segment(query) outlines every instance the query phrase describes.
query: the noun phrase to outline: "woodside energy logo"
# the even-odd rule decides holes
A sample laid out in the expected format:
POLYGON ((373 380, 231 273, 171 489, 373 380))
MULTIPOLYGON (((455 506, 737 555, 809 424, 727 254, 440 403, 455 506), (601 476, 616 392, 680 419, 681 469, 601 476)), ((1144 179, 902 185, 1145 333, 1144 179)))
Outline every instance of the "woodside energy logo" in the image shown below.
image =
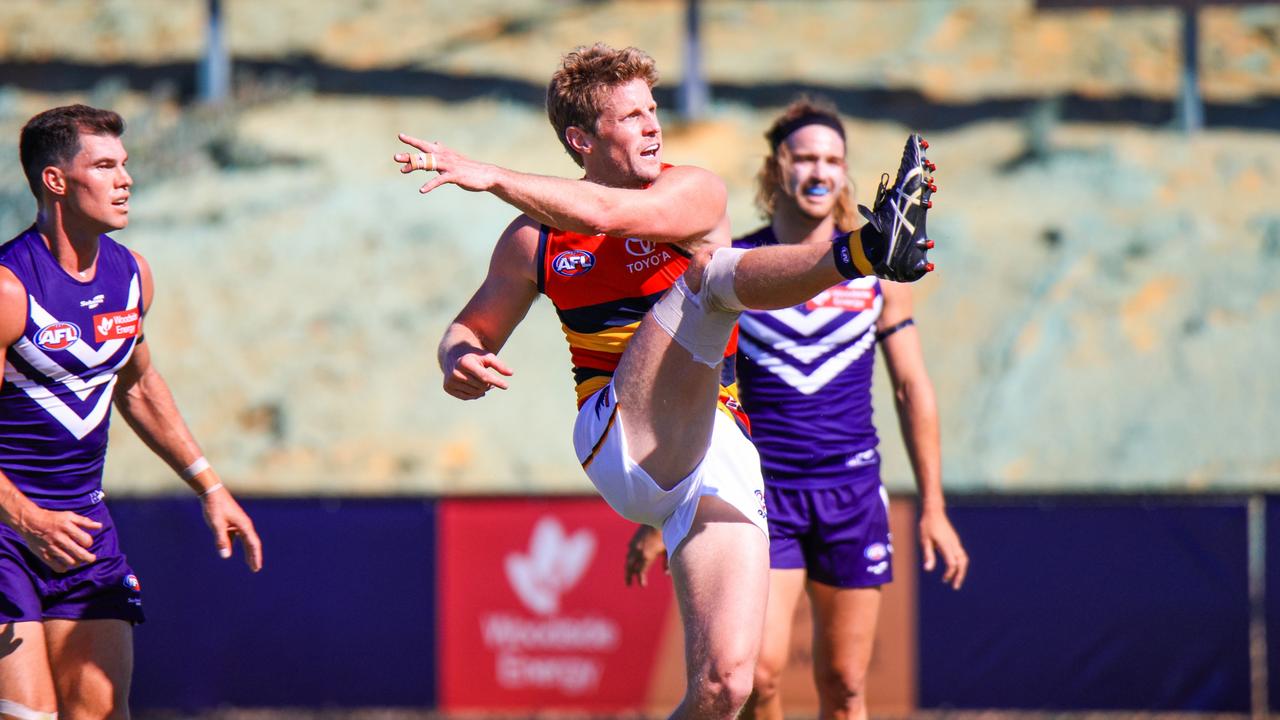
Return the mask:
POLYGON ((560 614, 561 597, 579 582, 595 554, 597 539, 592 531, 583 528, 569 535, 555 516, 547 515, 538 520, 531 534, 528 551, 511 553, 505 557, 505 574, 511 588, 533 618, 499 610, 482 617, 482 634, 486 646, 494 652, 496 677, 500 686, 507 689, 535 688, 556 689, 571 697, 593 692, 599 686, 605 663, 602 655, 614 651, 620 642, 621 630, 615 621, 602 615, 591 614, 572 616, 560 614))

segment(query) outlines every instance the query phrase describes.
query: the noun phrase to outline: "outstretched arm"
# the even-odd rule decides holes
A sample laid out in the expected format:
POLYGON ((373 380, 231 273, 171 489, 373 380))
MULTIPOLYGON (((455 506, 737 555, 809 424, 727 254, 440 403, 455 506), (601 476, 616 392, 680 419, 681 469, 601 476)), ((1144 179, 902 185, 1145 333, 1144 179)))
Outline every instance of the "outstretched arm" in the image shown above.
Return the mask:
POLYGON ((448 182, 467 190, 489 192, 517 208, 538 222, 565 230, 591 235, 600 234, 672 243, 703 239, 720 225, 726 214, 727 192, 722 181, 711 172, 691 166, 673 167, 662 173, 645 189, 631 189, 610 187, 593 182, 522 173, 502 167, 472 160, 438 142, 428 142, 401 133, 400 140, 416 150, 394 155, 404 174, 419 169, 437 172, 420 189, 424 194, 448 182), (418 168, 417 157, 420 153, 430 159, 427 165, 418 168))
POLYGON ((446 330, 438 348, 438 359, 443 375, 443 387, 447 393, 464 400, 473 400, 484 396, 491 388, 505 389, 509 386, 504 378, 514 373, 497 355, 518 324, 522 321, 537 296, 536 262, 539 228, 529 217, 521 216, 511 223, 496 244, 485 279, 467 304, 446 330))
POLYGON ((912 317, 912 300, 909 286, 882 280, 881 285, 884 296, 884 306, 877 328, 880 333, 889 333, 883 338, 882 347, 894 392, 895 404, 900 427, 915 477, 921 505, 919 530, 925 570, 932 571, 936 564, 936 554, 941 554, 945 567, 942 580, 959 590, 967 573, 969 559, 957 534, 947 517, 941 479, 940 445, 937 408, 933 385, 926 371, 918 333, 914 325, 901 325, 912 317))
MULTIPOLYGON (((0 471, 0 521, 19 534, 32 552, 57 573, 94 562, 97 558, 90 550, 93 540, 88 531, 101 529, 101 523, 69 511, 52 511, 41 508, 23 494, 4 473, 0 471)), ((0 367, 4 366, 6 350, 23 335, 27 311, 27 296, 24 286, 8 268, 0 267, 0 367)))
MULTIPOLYGON (((143 442, 187 482, 200 497, 206 521, 212 530, 219 553, 224 558, 231 557, 233 540, 238 537, 244 546, 246 563, 254 573, 262 568, 262 545, 251 520, 220 480, 215 470, 201 462, 203 454, 183 419, 166 382, 152 364, 149 345, 144 341, 137 345, 128 363, 121 370, 114 397, 117 409, 143 442)), ((141 271, 144 308, 149 308, 153 292, 153 285, 149 267, 143 258, 135 253, 141 271)))

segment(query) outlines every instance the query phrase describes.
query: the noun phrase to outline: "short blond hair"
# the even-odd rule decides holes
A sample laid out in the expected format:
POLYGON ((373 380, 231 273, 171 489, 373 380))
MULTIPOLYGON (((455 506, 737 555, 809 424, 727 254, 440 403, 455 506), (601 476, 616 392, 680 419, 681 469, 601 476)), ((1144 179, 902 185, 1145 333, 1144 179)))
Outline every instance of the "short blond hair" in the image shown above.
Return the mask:
POLYGON ((602 43, 597 43, 589 47, 580 46, 564 56, 559 67, 552 77, 547 90, 546 103, 548 117, 562 145, 579 166, 583 166, 583 158, 571 146, 566 136, 566 129, 574 126, 591 133, 595 133, 607 91, 637 79, 643 79, 651 89, 658 83, 658 75, 653 58, 643 51, 633 47, 616 50, 602 43))
MULTIPOLYGON (((770 150, 757 174, 757 186, 756 205, 766 218, 771 218, 775 209, 778 195, 781 191, 781 153, 786 151, 784 138, 778 138, 775 146, 774 139, 781 129, 798 119, 807 116, 817 116, 826 118, 842 126, 836 107, 824 98, 802 97, 789 104, 769 127, 764 136, 769 143, 770 150)), ((833 210, 836 227, 842 231, 850 231, 859 223, 852 192, 853 182, 846 176, 847 181, 833 210)))

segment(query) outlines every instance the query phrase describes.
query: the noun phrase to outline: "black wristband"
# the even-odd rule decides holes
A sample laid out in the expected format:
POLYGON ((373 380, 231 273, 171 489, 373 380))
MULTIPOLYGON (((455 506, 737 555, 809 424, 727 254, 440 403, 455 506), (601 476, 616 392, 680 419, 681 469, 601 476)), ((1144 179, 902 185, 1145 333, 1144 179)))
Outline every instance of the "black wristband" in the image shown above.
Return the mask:
POLYGON ((913 318, 909 317, 892 326, 876 333, 877 341, 882 341, 897 332, 905 328, 915 324, 913 318))
POLYGON ((832 242, 832 251, 835 267, 845 279, 855 279, 863 276, 854 263, 853 256, 850 246, 851 233, 841 233, 832 242))

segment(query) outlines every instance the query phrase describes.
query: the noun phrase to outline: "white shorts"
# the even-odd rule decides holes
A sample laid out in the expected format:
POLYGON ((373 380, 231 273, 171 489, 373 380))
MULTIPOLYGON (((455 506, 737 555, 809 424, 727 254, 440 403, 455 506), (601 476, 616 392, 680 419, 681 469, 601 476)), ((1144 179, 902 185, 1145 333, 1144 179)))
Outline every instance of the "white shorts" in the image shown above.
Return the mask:
POLYGON ((574 428, 574 448, 580 463, 603 498, 618 514, 631 521, 661 528, 669 557, 673 555, 690 530, 701 496, 715 496, 730 504, 768 536, 763 482, 758 451, 734 420, 722 410, 716 412, 709 446, 706 455, 693 471, 670 490, 663 490, 628 454, 614 387, 611 383, 587 399, 579 411, 574 428))

